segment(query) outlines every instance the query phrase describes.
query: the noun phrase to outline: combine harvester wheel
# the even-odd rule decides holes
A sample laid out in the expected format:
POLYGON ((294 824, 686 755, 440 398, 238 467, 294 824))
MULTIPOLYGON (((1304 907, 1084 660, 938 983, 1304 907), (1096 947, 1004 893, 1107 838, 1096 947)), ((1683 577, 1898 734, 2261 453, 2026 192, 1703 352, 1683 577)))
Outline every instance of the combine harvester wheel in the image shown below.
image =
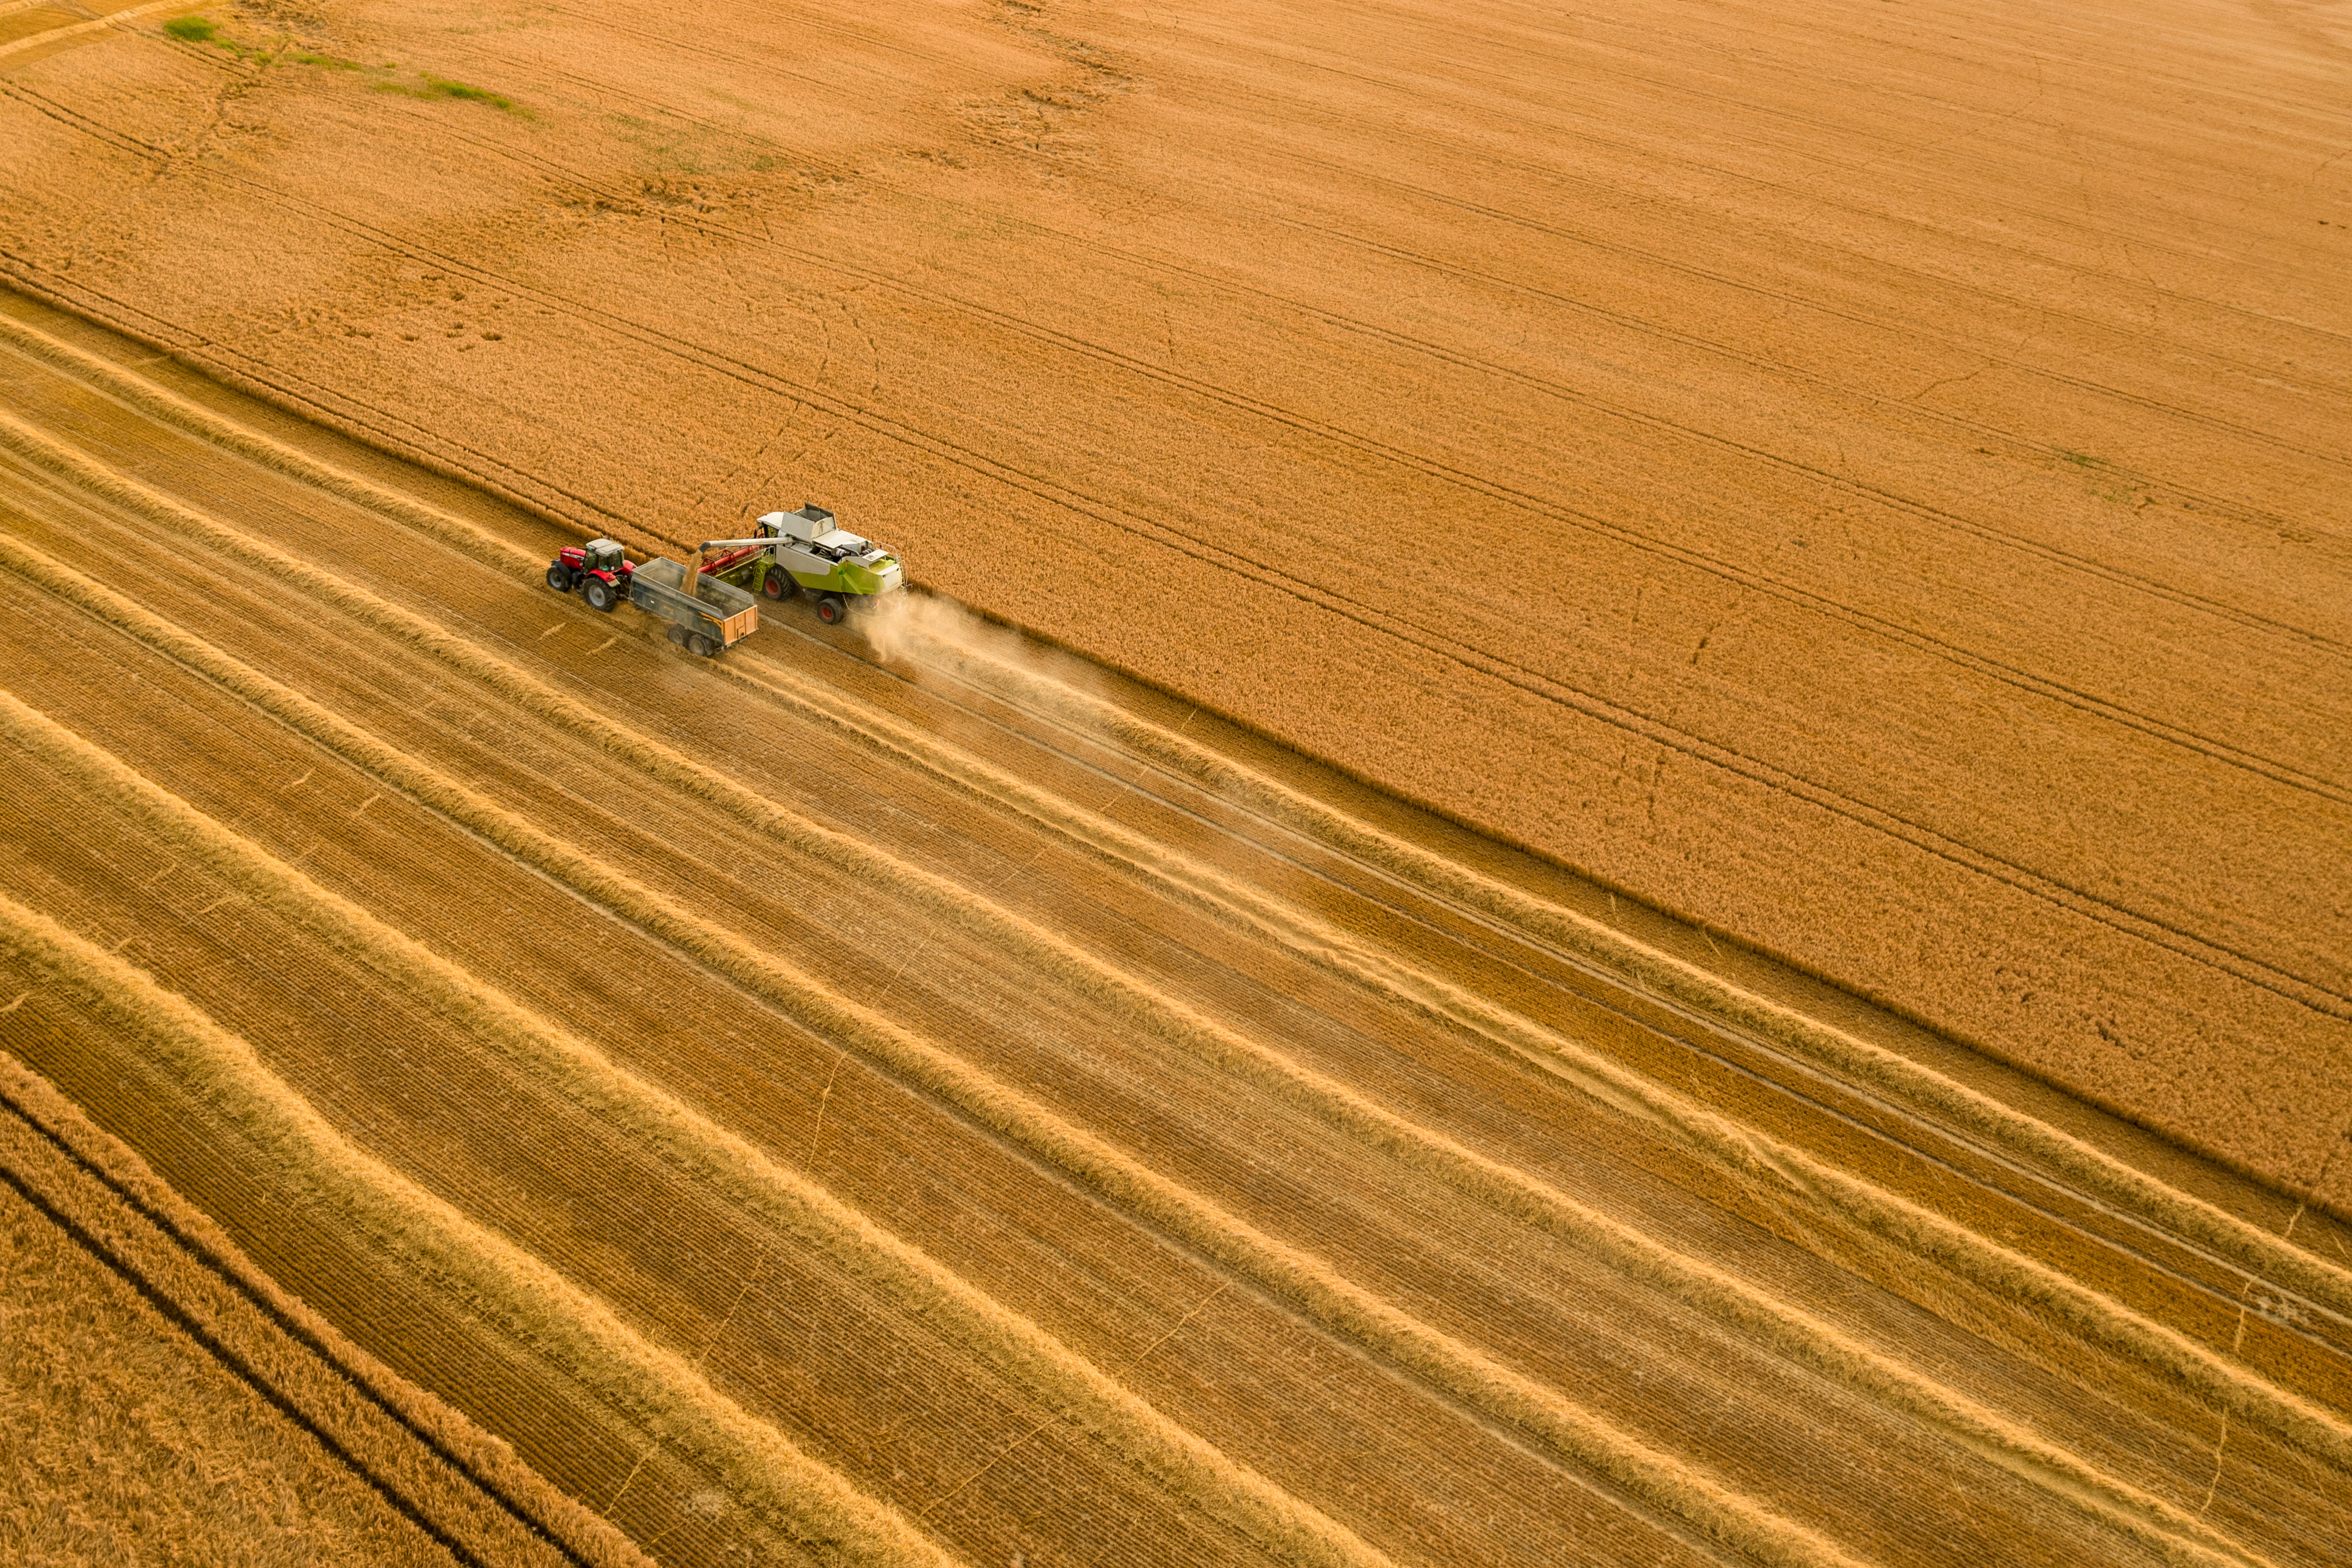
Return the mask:
POLYGON ((819 597, 816 603, 816 612, 820 619, 828 626, 837 624, 845 618, 846 612, 845 602, 838 596, 827 594, 819 597))

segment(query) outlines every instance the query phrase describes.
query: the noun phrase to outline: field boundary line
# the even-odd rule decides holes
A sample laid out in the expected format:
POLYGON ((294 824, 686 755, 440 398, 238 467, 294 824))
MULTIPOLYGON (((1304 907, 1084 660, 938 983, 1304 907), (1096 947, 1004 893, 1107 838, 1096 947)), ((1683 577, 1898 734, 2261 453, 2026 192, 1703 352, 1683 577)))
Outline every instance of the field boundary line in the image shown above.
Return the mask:
POLYGON ((217 1223, 162 1180, 134 1150, 101 1127, 76 1102, 21 1060, 0 1048, 0 1109, 14 1116, 90 1181, 157 1233, 165 1245, 217 1280, 279 1334, 332 1373, 352 1394, 435 1455, 526 1531, 580 1568, 651 1568, 650 1562, 625 1534, 601 1521, 467 1415, 362 1348, 256 1265, 217 1223))
MULTIPOLYGON (((539 1260, 346 1141, 309 1101, 272 1071, 248 1044, 148 973, 70 931, 49 917, 0 894, 0 944, 71 992, 77 1000, 142 1043, 195 1101, 256 1143, 299 1188, 381 1252, 394 1256, 525 1344, 569 1361, 576 1376, 637 1422, 669 1435, 698 1430, 709 1453, 726 1457, 730 1480, 768 1527, 803 1544, 831 1544, 865 1563, 954 1568, 953 1560, 895 1510, 866 1495, 719 1394, 679 1356, 646 1342, 603 1305, 539 1260)), ((71 744, 89 744, 7 696, 0 707, 13 734, 21 740, 46 727, 71 744)))
MULTIPOLYGON (((1853 1558, 1814 1533, 1619 1429, 1583 1406, 1402 1312, 1314 1257, 1286 1246, 927 1039, 910 1034, 721 928, 567 847, 274 681, 115 595, 0 536, 0 552, 64 596, 382 780, 821 1032, 850 1044, 1107 1199, 1339 1334, 1364 1345, 1468 1408, 1479 1411, 1601 1478, 1639 1504, 1680 1520, 1701 1534, 1780 1564, 1853 1566, 1853 1558)), ((378 600, 375 624, 415 640, 437 630, 378 600)), ((0 694, 0 717, 22 714, 9 728, 28 724, 70 733, 14 698, 0 694)), ((150 492, 140 492, 178 514, 178 524, 208 538, 221 526, 150 492)), ((285 557, 281 573, 310 570, 285 557)), ((114 496, 140 488, 117 479, 114 496)))
MULTIPOLYGON (((794 395, 883 437, 941 457, 969 470, 1354 622, 1370 632, 1397 639, 1560 709, 1672 751, 1886 837, 2072 915, 2263 990, 2323 1016, 2352 1022, 2352 998, 2210 937, 2189 931, 1824 785, 1482 649, 1443 639, 1398 615, 1372 608, 1307 579, 1278 575, 1230 551, 1195 539, 1171 524, 1133 514, 810 388, 801 387, 757 366, 585 306, 581 319, 745 384, 792 387, 794 395)), ((295 401, 337 428, 362 425, 257 375, 210 360, 222 375, 266 387, 273 396, 295 401)), ((428 251, 437 261, 521 295, 539 292, 468 263, 428 251)), ((373 437, 415 452, 429 465, 450 466, 447 459, 381 430, 373 437)), ((421 253, 372 228, 376 242, 412 258, 421 253)), ((478 473, 461 477, 514 499, 515 492, 478 473)), ((1581 525, 1601 526, 1569 509, 1550 508, 1581 525)), ((625 532, 665 537, 623 519, 625 532)), ((363 407, 350 394, 325 388, 331 397, 363 407)), ((536 512, 543 503, 519 501, 536 512)))

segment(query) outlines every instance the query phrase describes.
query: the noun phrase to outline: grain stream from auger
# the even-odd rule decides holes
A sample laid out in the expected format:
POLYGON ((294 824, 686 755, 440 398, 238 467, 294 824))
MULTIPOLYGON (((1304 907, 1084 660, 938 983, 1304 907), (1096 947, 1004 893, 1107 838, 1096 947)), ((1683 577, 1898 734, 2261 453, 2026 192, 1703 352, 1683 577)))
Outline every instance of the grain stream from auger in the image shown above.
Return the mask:
POLYGON ((823 1550, 857 1558, 1335 1562, 2323 1562, 2352 1544, 2352 1286, 2337 1224, 1947 1052, 1900 1026, 1581 888, 1150 692, 932 605, 876 645, 782 607, 725 663, 688 661, 627 609, 604 618, 539 584, 553 527, 184 376, 131 368, 125 344, 25 308, 0 331, 0 552, 16 591, 3 617, 5 778, 7 1041, 360 1345, 464 1411, 665 1563, 823 1550))

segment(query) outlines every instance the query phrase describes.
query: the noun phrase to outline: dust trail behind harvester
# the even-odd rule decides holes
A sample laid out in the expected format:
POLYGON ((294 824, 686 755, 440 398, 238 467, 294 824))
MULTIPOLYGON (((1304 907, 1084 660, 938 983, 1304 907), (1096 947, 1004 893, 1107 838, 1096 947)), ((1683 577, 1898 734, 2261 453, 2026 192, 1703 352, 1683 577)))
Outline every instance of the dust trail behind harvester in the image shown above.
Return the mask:
POLYGON ((1905 1056, 1604 922, 1432 852, 1114 701, 1085 661, 1057 654, 947 599, 907 597, 873 637, 876 649, 932 679, 976 688, 1175 774, 1203 793, 1582 962, 1595 964, 1661 1000, 1702 1012, 1847 1080, 1867 1085, 1968 1133, 2042 1164, 2102 1199, 2189 1238, 2257 1278, 2286 1286, 2332 1311, 2352 1316, 2352 1273, 2199 1196, 2142 1171, 2094 1144, 1905 1056))

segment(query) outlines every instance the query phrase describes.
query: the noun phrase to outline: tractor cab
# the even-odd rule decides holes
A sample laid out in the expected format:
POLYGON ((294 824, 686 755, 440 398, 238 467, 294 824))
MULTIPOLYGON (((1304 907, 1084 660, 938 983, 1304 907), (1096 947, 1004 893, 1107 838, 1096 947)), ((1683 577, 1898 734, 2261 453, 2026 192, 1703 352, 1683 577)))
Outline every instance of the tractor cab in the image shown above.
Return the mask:
POLYGON ((583 568, 590 573, 619 574, 628 570, 622 545, 609 539, 597 539, 583 547, 583 568))

